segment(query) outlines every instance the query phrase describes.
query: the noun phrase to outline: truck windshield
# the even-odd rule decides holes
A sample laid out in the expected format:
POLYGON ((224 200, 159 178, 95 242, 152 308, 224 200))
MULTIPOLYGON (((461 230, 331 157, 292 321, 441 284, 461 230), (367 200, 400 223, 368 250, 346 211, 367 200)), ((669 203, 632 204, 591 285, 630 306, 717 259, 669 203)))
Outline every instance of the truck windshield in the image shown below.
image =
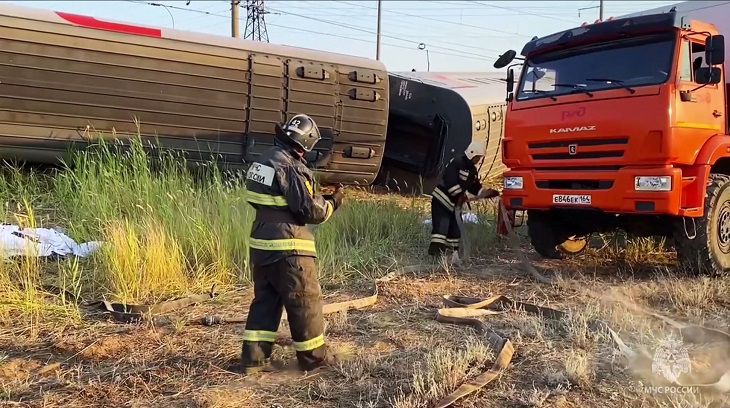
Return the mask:
POLYGON ((671 32, 659 35, 636 37, 554 52, 530 58, 526 61, 517 99, 521 100, 555 96, 576 93, 585 93, 589 95, 596 91, 619 88, 632 89, 639 86, 661 84, 668 80, 671 69, 675 45, 675 37, 671 32))

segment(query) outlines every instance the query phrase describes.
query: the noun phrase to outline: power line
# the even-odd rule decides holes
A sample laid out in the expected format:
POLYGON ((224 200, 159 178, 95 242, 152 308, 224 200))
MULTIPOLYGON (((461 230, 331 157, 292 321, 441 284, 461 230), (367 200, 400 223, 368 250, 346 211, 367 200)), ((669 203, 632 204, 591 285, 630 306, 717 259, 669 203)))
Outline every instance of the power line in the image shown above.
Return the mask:
MULTIPOLYGON (((270 8, 270 9, 281 13, 309 19, 350 29, 365 32, 371 34, 376 34, 372 30, 368 30, 360 27, 317 18, 315 17, 298 14, 270 8)), ((430 47, 472 56, 482 60, 492 60, 484 57, 496 58, 496 55, 487 55, 474 53, 457 49, 437 45, 438 43, 429 44, 430 47)), ((166 6, 173 9, 219 17, 224 17, 214 13, 186 7, 174 6, 166 6)), ((401 36, 385 35, 382 36, 397 40, 417 44, 421 41, 411 40, 405 39, 401 36)), ((133 3, 150 5, 151 6, 163 6, 159 3, 140 0, 125 0, 133 3)), ((433 51, 435 54, 449 55, 453 56, 455 54, 446 54, 433 51)), ((488 51, 501 52, 497 50, 481 48, 488 51)), ((368 7, 355 4, 356 6, 368 8, 368 7)), ((525 36, 520 34, 512 34, 519 36, 525 36)), ((344 3, 351 4, 346 2, 341 2, 344 3)))
MULTIPOLYGON (((436 13, 430 14, 421 14, 420 17, 462 17, 466 18, 481 17, 499 17, 518 16, 522 14, 521 12, 516 10, 512 12, 508 13, 496 14, 492 13, 486 14, 472 14, 474 13, 466 14, 456 14, 440 13, 434 9, 436 13)), ((348 14, 343 14, 339 13, 335 14, 326 14, 327 17, 363 17, 363 12, 353 12, 348 14)), ((566 13, 541 13, 541 16, 564 16, 566 13)), ((368 14, 367 17, 375 17, 375 14, 368 14)), ((514 36, 519 34, 515 33, 510 35, 514 36)))
MULTIPOLYGON (((373 41, 359 38, 330 33, 325 33, 318 31, 310 30, 271 23, 267 25, 298 31, 320 35, 330 36, 332 37, 368 43, 374 45, 373 41)), ((441 55, 459 57, 468 59, 488 61, 492 61, 492 59, 476 57, 473 57, 461 54, 456 54, 438 51, 432 51, 432 53, 441 55)), ((414 48, 396 44, 382 42, 381 44, 396 48, 415 51, 416 49, 414 48)))
MULTIPOLYGON (((271 23, 267 23, 268 25, 287 29, 315 34, 328 36, 373 44, 373 40, 367 40, 330 33, 325 33, 318 31, 310 30, 271 23)), ((471 54, 472 56, 461 54, 457 54, 439 51, 431 51, 435 54, 457 57, 468 59, 488 61, 492 61, 492 59, 486 57, 478 54, 471 54)), ((231 16, 189 8, 179 7, 175 6, 174 8, 182 10, 216 17, 229 19, 231 16)), ((415 48, 389 43, 381 43, 391 47, 410 50, 415 50, 415 48)), ((126 0, 135 3, 153 6, 155 4, 150 4, 151 2, 132 0, 126 0)), ((369 32, 367 30, 361 30, 361 31, 369 32)), ((463 51, 455 50, 459 52, 463 51)))
POLYGON ((514 11, 518 11, 523 14, 526 14, 544 18, 548 18, 552 20, 558 20, 568 22, 575 24, 575 20, 569 20, 564 18, 554 17, 545 16, 545 15, 524 10, 519 10, 512 7, 500 6, 484 3, 480 1, 471 1, 469 2, 485 6, 486 7, 514 11))
MULTIPOLYGON (((519 36, 527 38, 532 37, 530 36, 518 33, 510 32, 502 30, 488 28, 464 23, 460 23, 417 15, 406 13, 398 12, 394 10, 385 10, 388 12, 401 15, 442 23, 457 25, 461 26, 474 28, 486 31, 494 32, 519 36)), ((347 4, 367 9, 371 9, 373 8, 358 4, 345 1, 341 1, 338 3, 347 4)))
MULTIPOLYGON (((164 5, 160 3, 151 2, 140 0, 124 0, 132 3, 148 5, 153 6, 160 6, 172 9, 190 12, 194 12, 213 16, 216 14, 206 11, 189 8, 169 5, 164 5)), ((226 18, 230 18, 227 15, 226 18)), ((221 15, 215 15, 220 16, 221 15)))
MULTIPOLYGON (((576 6, 556 5, 543 6, 531 5, 530 10, 562 10, 567 12, 574 11, 576 6)), ((286 3, 287 9, 311 10, 311 6, 298 5, 304 3, 309 3, 309 1, 301 1, 293 2, 289 0, 280 1, 270 0, 271 3, 286 3)), ((443 8, 433 7, 426 7, 421 6, 417 7, 399 7, 391 8, 391 10, 404 11, 404 10, 417 11, 429 11, 444 10, 443 8)), ((482 9, 485 7, 481 7, 471 4, 465 4, 455 4, 460 6, 460 9, 482 9)), ((350 7, 337 7, 328 5, 327 10, 350 10, 350 7)), ((652 3, 636 3, 636 6, 657 6, 656 2, 652 3)), ((444 2, 426 2, 430 4, 438 4, 444 2)), ((335 3, 340 4, 345 2, 333 1, 329 3, 335 3)), ((321 3, 323 2, 318 0, 313 3, 321 3)), ((366 6, 359 5, 362 7, 368 7, 366 6)), ((451 7, 449 10, 453 10, 451 7)))
MULTIPOLYGON (((344 24, 334 21, 322 19, 315 17, 303 15, 273 8, 270 9, 280 13, 308 19, 342 27, 371 34, 377 34, 374 31, 355 26, 344 24)), ((442 46, 435 46, 434 47, 449 51, 456 52, 479 57, 483 57, 484 55, 442 46)), ((401 41, 417 44, 421 42, 411 39, 407 39, 401 36, 395 36, 382 34, 381 36, 401 41)), ((496 57, 493 54, 492 57, 496 57)))
MULTIPOLYGON (((447 47, 442 47, 438 44, 444 44, 464 48, 474 49, 499 53, 503 50, 490 49, 479 46, 468 45, 464 45, 464 43, 456 43, 440 40, 437 42, 431 43, 430 45, 449 50, 466 53, 470 53, 469 51, 457 50, 447 47)), ((317 21, 321 21, 353 29, 357 28, 360 31, 366 32, 370 34, 373 32, 365 27, 349 24, 344 24, 328 20, 322 20, 321 18, 309 15, 301 15, 290 13, 287 14, 299 16, 300 17, 305 17, 317 21)), ((402 41, 408 34, 404 33, 394 32, 391 31, 387 37, 394 38, 402 41)), ((412 42, 419 42, 423 41, 423 37, 433 37, 433 35, 424 35, 419 34, 419 40, 411 39, 412 42)), ((333 15, 327 14, 328 17, 333 15)), ((483 33, 480 38, 483 38, 483 33)), ((287 13, 282 11, 281 11, 281 13, 287 13)))

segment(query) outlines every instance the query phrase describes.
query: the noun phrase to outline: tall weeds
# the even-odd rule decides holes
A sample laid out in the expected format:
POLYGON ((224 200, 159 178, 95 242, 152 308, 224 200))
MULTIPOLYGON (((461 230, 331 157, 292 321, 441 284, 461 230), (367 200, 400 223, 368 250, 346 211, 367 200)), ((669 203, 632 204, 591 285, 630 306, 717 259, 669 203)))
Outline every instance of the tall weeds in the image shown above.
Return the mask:
MULTIPOLYGON (((191 166, 182 155, 164 152, 134 137, 126 146, 102 141, 91 148, 73 153, 67 167, 58 172, 40 173, 5 166, 0 177, 0 198, 4 204, 3 221, 24 226, 61 227, 78 242, 96 240, 104 242, 102 249, 90 259, 62 261, 58 263, 42 261, 30 256, 0 264, 0 317, 48 303, 44 289, 50 282, 56 289, 61 288, 53 307, 71 305, 71 298, 104 299, 127 302, 150 302, 209 289, 213 285, 222 288, 248 283, 250 275, 248 261, 248 238, 254 211, 245 200, 245 187, 242 174, 222 172, 214 163, 191 166), (36 208, 44 210, 41 222, 36 222, 36 208), (150 152, 157 158, 151 162, 150 152)), ((326 282, 340 282, 355 276, 372 276, 423 251, 427 242, 427 231, 416 208, 403 208, 392 201, 378 202, 349 201, 326 223, 315 227, 321 277, 326 282)))

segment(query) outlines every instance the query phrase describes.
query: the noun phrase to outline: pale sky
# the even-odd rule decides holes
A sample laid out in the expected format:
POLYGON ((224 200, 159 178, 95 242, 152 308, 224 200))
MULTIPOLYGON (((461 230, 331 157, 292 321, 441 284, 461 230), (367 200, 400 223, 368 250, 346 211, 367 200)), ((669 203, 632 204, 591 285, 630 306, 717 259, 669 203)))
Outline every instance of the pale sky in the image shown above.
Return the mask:
MULTIPOLYGON (((524 44, 534 36, 541 36, 596 20, 598 16, 598 1, 402 1, 382 0, 381 37, 381 59, 390 71, 427 71, 426 52, 418 49, 419 43, 424 43, 429 53, 431 71, 494 71, 492 65, 499 53, 511 48, 519 52, 524 44)), ((270 42, 374 58, 377 21, 377 1, 303 1, 265 0, 268 13, 265 17, 270 42)), ((11 1, 21 5, 87 15, 99 18, 169 28, 206 33, 225 36, 231 36, 230 0, 161 1, 149 0, 124 1, 11 1), (148 3, 162 4, 169 7, 155 6, 148 3)), ((677 3, 677 1, 608 1, 604 2, 604 18, 615 17, 634 12, 677 3)), ((240 10, 240 32, 243 37, 246 24, 246 8, 240 10)))

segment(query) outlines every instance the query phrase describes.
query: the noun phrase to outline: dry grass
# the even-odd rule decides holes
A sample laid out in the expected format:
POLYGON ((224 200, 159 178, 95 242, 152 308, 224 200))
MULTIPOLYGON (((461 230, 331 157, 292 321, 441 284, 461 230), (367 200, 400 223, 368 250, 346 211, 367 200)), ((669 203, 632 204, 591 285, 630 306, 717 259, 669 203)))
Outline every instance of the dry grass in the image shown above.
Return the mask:
MULTIPOLYGON (((654 309, 676 318, 723 327, 729 320, 730 278, 688 277, 666 268, 673 255, 652 239, 613 244, 575 260, 542 264, 548 273, 562 276, 556 285, 538 284, 516 271, 516 250, 504 251, 493 233, 491 205, 474 206, 484 221, 467 227, 473 250, 471 259, 460 266, 445 262, 437 273, 412 272, 381 286, 378 304, 366 310, 327 315, 327 342, 343 359, 337 367, 317 373, 284 372, 245 377, 228 371, 240 352, 242 325, 207 327, 188 325, 207 313, 239 318, 251 300, 251 288, 247 285, 246 238, 250 216, 239 177, 227 177, 208 168, 213 181, 201 183, 169 161, 157 173, 132 152, 123 160, 102 156, 82 156, 76 170, 48 176, 9 170, 0 180, 0 191, 5 207, 5 221, 38 226, 64 225, 76 240, 104 239, 106 246, 94 259, 45 262, 29 257, 0 262, 0 406, 83 407, 88 406, 187 407, 279 406, 426 408, 493 364, 494 351, 469 329, 433 321, 444 294, 488 297, 495 294, 563 310, 567 317, 554 321, 517 311, 485 318, 492 329, 513 340, 517 351, 510 367, 497 381, 457 404, 464 407, 715 407, 728 402, 726 398, 706 395, 663 396, 644 393, 607 335, 591 326, 594 318, 608 322, 632 348, 650 350, 667 330, 631 305, 654 309), (210 288, 214 282, 224 289, 219 299, 166 315, 170 323, 122 325, 108 321, 75 300, 105 298, 131 302, 157 300, 210 288)), ((421 262, 429 231, 421 222, 428 212, 428 200, 381 195, 350 190, 347 203, 331 222, 316 228, 324 291, 330 301, 362 296, 372 278, 410 262, 421 262)), ((294 356, 286 323, 281 325, 275 359, 291 364, 294 356)))
MULTIPOLYGON (((706 405, 673 405, 681 402, 634 390, 638 381, 611 352, 613 346, 602 336, 589 333, 581 305, 589 317, 622 318, 615 303, 599 303, 591 297, 574 297, 566 289, 544 292, 548 289, 525 281, 513 286, 496 276, 472 275, 461 270, 451 276, 407 275, 382 287, 380 301, 371 309, 328 316, 327 340, 344 359, 336 368, 314 375, 281 372, 248 379, 225 371, 235 360, 240 346, 241 326, 203 327, 130 327, 107 323, 48 332, 31 339, 22 330, 0 336, 0 346, 8 356, 1 367, 29 367, 13 378, 0 377, 5 401, 26 401, 31 406, 75 406, 86 405, 204 407, 259 406, 272 403, 282 407, 310 406, 329 407, 426 407, 493 364, 494 352, 468 329, 433 322, 433 310, 443 292, 488 296, 494 289, 513 298, 541 303, 536 297, 558 299, 568 303, 549 305, 569 312, 566 318, 556 322, 517 312, 488 318, 491 327, 516 341, 517 356, 502 378, 460 404, 466 407, 500 407, 509 406, 554 407, 603 406, 609 401, 617 406, 640 407, 709 406, 709 397, 703 396, 706 405), (38 376, 37 369, 60 361, 61 368, 50 376, 38 376), (35 391, 43 387, 44 395, 35 391)), ((214 307, 216 313, 236 315, 250 298, 250 288, 243 295, 223 296, 214 307)), ((641 328, 626 324, 621 333, 632 346, 642 343, 641 328)), ((213 306, 204 304, 178 314, 180 319, 203 314, 213 306)), ((277 347, 277 358, 292 362, 293 351, 288 347, 277 347)), ((632 282, 617 286, 629 293, 645 293, 632 282)), ((337 299, 360 295, 341 287, 337 299)), ((575 284, 580 288, 601 283, 583 280, 575 284)), ((287 327, 282 325, 280 336, 288 337, 287 327)))
POLYGON ((196 286, 190 277, 185 274, 184 254, 180 245, 165 232, 161 225, 153 222, 146 228, 141 236, 125 222, 111 222, 102 235, 106 238, 99 259, 100 267, 106 268, 106 273, 101 275, 103 292, 113 294, 113 300, 124 302, 132 302, 139 299, 149 299, 154 301, 156 296, 163 294, 167 296, 182 295, 187 289, 196 286))
POLYGON ((565 371, 566 377, 570 382, 572 384, 581 387, 587 387, 591 384, 593 375, 587 353, 582 350, 574 350, 568 357, 565 362, 565 371))

